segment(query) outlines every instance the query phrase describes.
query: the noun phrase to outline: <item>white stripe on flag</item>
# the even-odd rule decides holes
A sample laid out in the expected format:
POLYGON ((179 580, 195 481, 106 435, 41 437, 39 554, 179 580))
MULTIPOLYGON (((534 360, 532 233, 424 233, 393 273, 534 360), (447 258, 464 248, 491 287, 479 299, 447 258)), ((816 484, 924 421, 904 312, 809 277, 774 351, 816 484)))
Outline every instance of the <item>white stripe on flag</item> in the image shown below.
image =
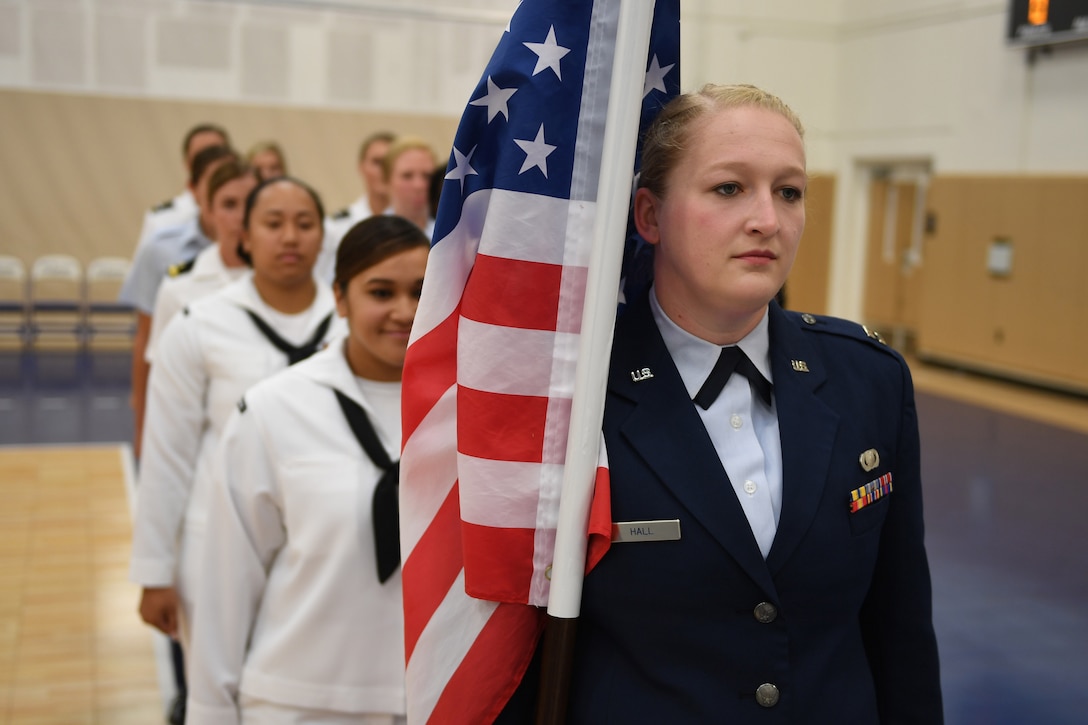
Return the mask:
MULTIPOLYGON (((562 465, 490 460, 459 454, 458 458, 460 477, 474 481, 473 497, 461 497, 461 518, 466 522, 491 527, 532 529, 538 522, 538 500, 542 492, 541 488, 551 482, 557 497, 562 475, 562 465)), ((552 520, 554 528, 554 516, 549 516, 552 520)))
POLYGON ((462 570, 442 602, 436 609, 422 632, 406 669, 406 684, 416 696, 408 700, 408 723, 426 723, 443 691, 440 687, 434 687, 434 683, 447 681, 462 661, 498 605, 493 602, 469 598, 464 591, 464 574, 462 570))
POLYGON ((460 303, 466 282, 475 261, 476 247, 473 239, 483 222, 482 218, 486 211, 493 190, 485 189, 473 193, 465 201, 463 213, 458 224, 442 242, 431 247, 424 282, 424 296, 427 302, 418 306, 409 345, 443 322, 460 303))
POLYGON ((565 360, 552 358, 559 351, 577 349, 577 336, 543 330, 531 330, 481 323, 467 319, 461 319, 458 333, 466 349, 472 351, 471 359, 458 368, 458 384, 474 389, 507 394, 546 397, 556 394, 570 396, 573 387, 563 377, 573 377, 575 360, 571 357, 565 360), (519 365, 510 365, 510 350, 518 350, 519 365), (555 381, 563 381, 564 389, 552 388, 555 381))
POLYGON ((402 481, 410 480, 421 484, 412 488, 410 496, 400 495, 400 514, 402 561, 406 561, 441 507, 457 479, 456 460, 456 387, 452 385, 427 414, 413 435, 406 440, 402 453, 400 475, 402 481))

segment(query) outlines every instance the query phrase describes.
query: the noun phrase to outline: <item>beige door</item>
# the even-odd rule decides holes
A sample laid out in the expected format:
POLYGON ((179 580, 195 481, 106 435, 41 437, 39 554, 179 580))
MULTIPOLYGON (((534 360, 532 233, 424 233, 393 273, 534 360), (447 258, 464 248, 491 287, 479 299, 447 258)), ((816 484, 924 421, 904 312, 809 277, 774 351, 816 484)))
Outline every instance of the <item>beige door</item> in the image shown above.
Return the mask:
POLYGON ((917 329, 921 272, 921 246, 925 215, 925 177, 910 171, 875 173, 869 186, 868 219, 866 250, 865 292, 863 310, 864 323, 881 333, 888 342, 901 350, 909 347, 917 329))

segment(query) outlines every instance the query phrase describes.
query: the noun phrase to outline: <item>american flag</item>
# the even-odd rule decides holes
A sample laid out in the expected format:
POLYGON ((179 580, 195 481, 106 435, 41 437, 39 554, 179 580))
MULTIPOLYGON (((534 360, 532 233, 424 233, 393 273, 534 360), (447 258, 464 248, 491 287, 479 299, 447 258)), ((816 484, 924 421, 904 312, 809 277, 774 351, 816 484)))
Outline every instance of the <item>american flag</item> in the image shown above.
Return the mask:
MULTIPOLYGON (((519 6, 469 102, 456 135, 438 215, 426 279, 404 370, 401 510, 409 723, 485 723, 493 720, 517 686, 533 654, 543 623, 539 608, 546 605, 585 291, 619 4, 619 0, 527 0, 519 6)), ((645 68, 630 71, 644 75, 643 123, 679 89, 679 0, 658 0, 645 68)), ((598 485, 591 517, 590 563, 604 553, 610 535, 606 486, 598 485)))

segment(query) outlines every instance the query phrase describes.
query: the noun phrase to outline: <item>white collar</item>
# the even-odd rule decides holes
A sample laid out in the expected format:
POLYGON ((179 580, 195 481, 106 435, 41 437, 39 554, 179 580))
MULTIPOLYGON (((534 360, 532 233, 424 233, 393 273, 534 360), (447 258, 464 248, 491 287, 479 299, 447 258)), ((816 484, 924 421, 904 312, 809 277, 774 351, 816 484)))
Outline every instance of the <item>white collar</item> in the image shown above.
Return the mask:
POLYGON ((197 256, 194 261, 193 267, 190 273, 193 278, 217 278, 221 276, 226 269, 219 250, 218 243, 214 243, 201 251, 197 256))
MULTIPOLYGON (((706 380, 717 361, 723 347, 704 340, 682 329, 663 312, 656 296, 656 289, 651 288, 649 300, 652 314, 665 344, 690 396, 694 398, 706 380)), ((766 310, 757 326, 736 344, 741 348, 764 377, 772 383, 769 354, 769 316, 766 310)))
POLYGON ((348 362, 346 353, 347 337, 346 335, 333 340, 327 347, 295 365, 290 369, 318 384, 337 390, 367 410, 373 412, 373 408, 362 395, 357 379, 348 362))
MULTIPOLYGON (((267 307, 253 283, 253 270, 248 270, 243 276, 224 287, 219 294, 224 298, 244 308, 258 314, 262 314, 267 307)), ((323 284, 319 280, 316 284, 316 295, 311 307, 316 315, 316 319, 321 319, 326 315, 335 311, 335 300, 330 286, 323 284)))

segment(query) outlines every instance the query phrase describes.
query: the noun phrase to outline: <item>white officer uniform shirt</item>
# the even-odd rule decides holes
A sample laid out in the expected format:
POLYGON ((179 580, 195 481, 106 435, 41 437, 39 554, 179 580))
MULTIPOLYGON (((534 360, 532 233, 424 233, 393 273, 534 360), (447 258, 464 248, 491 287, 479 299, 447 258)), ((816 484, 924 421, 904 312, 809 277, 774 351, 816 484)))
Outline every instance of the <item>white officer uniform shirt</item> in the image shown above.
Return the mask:
POLYGON ((154 306, 158 290, 171 265, 190 260, 213 242, 201 230, 197 217, 186 222, 159 230, 146 244, 139 247, 119 294, 119 300, 150 316, 154 311, 154 306))
POLYGON ((212 244, 198 254, 191 269, 175 277, 167 277, 160 285, 153 310, 150 333, 146 347, 145 358, 149 363, 153 361, 154 350, 160 337, 168 322, 179 312, 194 301, 215 292, 241 277, 248 271, 248 267, 228 267, 224 264, 217 244, 212 244))
POLYGON ((205 725, 231 725, 256 719, 256 712, 276 711, 274 722, 372 722, 361 713, 401 716, 405 713, 403 619, 400 571, 383 583, 378 582, 370 503, 381 473, 355 439, 335 396, 337 390, 363 407, 391 461, 400 458, 400 384, 355 379, 346 359, 343 340, 322 351, 251 388, 227 424, 216 456, 189 669, 189 715, 205 725), (322 718, 301 718, 306 709, 322 711, 322 718))
POLYGON ((185 189, 166 203, 155 207, 145 212, 140 234, 134 253, 160 230, 190 221, 198 215, 199 210, 194 197, 189 190, 185 189))
MULTIPOLYGON (((782 506, 782 456, 775 397, 769 409, 758 397, 754 397, 748 379, 739 373, 733 373, 720 394, 707 410, 695 406, 712 441, 719 458, 745 514, 764 558, 768 555, 776 532, 782 506)), ((652 290, 650 297, 651 311, 690 398, 694 399, 718 360, 722 347, 701 339, 680 328, 663 312, 656 297, 656 290, 652 290)), ((754 330, 737 343, 764 377, 772 383, 769 355, 768 316, 766 312, 754 330)))
POLYGON ((331 284, 335 275, 335 264, 337 251, 341 240, 354 225, 372 215, 367 197, 363 195, 350 205, 345 211, 326 218, 324 224, 324 235, 322 247, 314 271, 315 277, 327 284, 331 284))
POLYGON ((273 310, 266 305, 253 285, 251 273, 217 292, 192 303, 187 314, 178 314, 169 322, 159 342, 149 382, 130 573, 131 580, 145 587, 177 586, 182 602, 182 643, 187 647, 188 627, 196 582, 200 579, 198 551, 207 513, 212 459, 219 435, 234 406, 251 385, 288 366, 286 356, 266 339, 246 313, 249 309, 264 319, 290 344, 303 344, 330 312, 336 320, 325 335, 326 342, 341 335, 346 328, 341 318, 335 317, 335 304, 331 289, 318 285, 315 300, 308 309, 291 318, 300 323, 295 330, 285 330, 275 324, 273 310))

